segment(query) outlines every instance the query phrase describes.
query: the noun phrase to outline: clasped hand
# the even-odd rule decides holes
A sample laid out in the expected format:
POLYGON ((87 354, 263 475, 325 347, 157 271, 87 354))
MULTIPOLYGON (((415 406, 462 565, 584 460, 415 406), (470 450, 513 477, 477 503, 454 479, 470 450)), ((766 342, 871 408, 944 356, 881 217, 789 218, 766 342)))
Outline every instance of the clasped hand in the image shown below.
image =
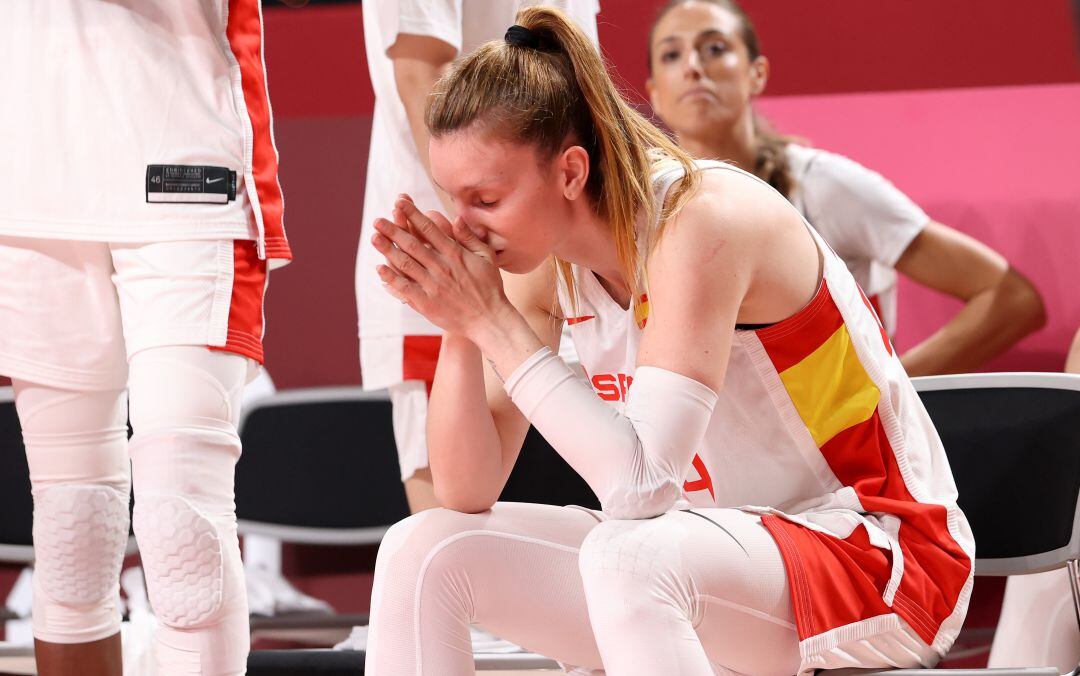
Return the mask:
POLYGON ((375 220, 372 241, 376 249, 386 257, 387 264, 377 266, 377 273, 389 293, 421 314, 445 331, 462 335, 474 340, 478 330, 512 307, 504 295, 500 273, 494 262, 494 251, 459 218, 452 224, 439 212, 421 213, 408 195, 402 195, 395 202, 392 221, 381 218, 375 220))

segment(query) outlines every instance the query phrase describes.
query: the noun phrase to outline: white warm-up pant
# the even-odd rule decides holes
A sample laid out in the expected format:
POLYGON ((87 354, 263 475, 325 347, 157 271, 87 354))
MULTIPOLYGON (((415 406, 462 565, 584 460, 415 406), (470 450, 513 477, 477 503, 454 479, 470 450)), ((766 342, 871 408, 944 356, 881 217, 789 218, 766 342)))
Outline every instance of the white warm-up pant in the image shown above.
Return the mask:
POLYGON ((498 502, 489 512, 470 515, 437 508, 412 516, 391 528, 380 547, 374 583, 366 672, 372 676, 452 676, 475 673, 468 628, 470 623, 588 674, 592 670, 617 676, 692 676, 712 674, 791 675, 799 670, 800 652, 784 564, 775 542, 756 516, 730 509, 697 509, 644 520, 604 520, 603 514, 579 508, 498 502))
POLYGON ((119 632, 118 577, 129 532, 129 487, 135 490, 134 526, 153 610, 159 621, 153 652, 160 676, 243 674, 249 645, 247 606, 236 531, 233 482, 240 446, 237 430, 243 385, 262 357, 262 304, 267 270, 252 241, 211 240, 123 243, 0 237, 0 372, 12 378, 26 447, 34 500, 35 563, 33 625, 37 639, 56 644, 88 643, 119 632), (129 414, 135 436, 127 439, 129 414))
POLYGON ((178 674, 228 675, 244 673, 249 643, 248 615, 236 528, 232 478, 241 447, 236 431, 241 393, 250 362, 241 356, 194 346, 175 346, 143 350, 130 358, 130 417, 135 435, 127 442, 128 397, 123 390, 75 391, 15 380, 16 403, 24 433, 35 503, 34 537, 38 563, 33 614, 35 637, 53 643, 81 643, 105 638, 119 631, 118 576, 128 533, 128 487, 133 475, 135 499, 134 524, 152 605, 161 625, 155 638, 155 658, 162 676, 178 674))

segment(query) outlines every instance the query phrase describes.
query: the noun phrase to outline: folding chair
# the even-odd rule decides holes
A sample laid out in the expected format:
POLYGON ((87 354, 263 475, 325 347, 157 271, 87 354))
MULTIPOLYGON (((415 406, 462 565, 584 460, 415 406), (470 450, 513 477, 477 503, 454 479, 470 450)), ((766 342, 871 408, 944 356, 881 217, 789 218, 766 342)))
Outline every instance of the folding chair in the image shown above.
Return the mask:
MULTIPOLYGON (((329 387, 286 391, 259 398, 242 414, 239 429, 244 451, 236 470, 236 502, 239 533, 269 536, 288 543, 327 545, 366 545, 379 543, 389 526, 410 515, 397 464, 389 399, 385 393, 368 393, 357 387, 329 387)), ((261 633, 289 631, 295 634, 347 628, 367 622, 365 614, 301 614, 252 618, 252 630, 261 633)))
POLYGON ((241 533, 259 533, 296 543, 334 545, 377 544, 390 525, 410 515, 395 456, 389 397, 383 392, 369 393, 353 387, 327 387, 280 392, 258 400, 241 416, 240 431, 244 452, 237 466, 236 485, 237 515, 241 533))
POLYGON ((7 563, 31 564, 33 560, 32 525, 33 507, 28 469, 22 437, 21 429, 15 408, 13 391, 11 387, 0 387, 0 476, 4 484, 0 488, 0 561, 7 563))
MULTIPOLYGON (((0 562, 28 566, 32 565, 34 559, 32 541, 32 520, 33 508, 28 470, 20 426, 15 408, 12 387, 0 387, 0 493, 0 562)), ((0 642, 0 661, 33 656, 33 648, 18 641, 11 642, 10 633, 6 642, 0 642)), ((14 626, 25 622, 24 613, 28 612, 28 604, 17 611, 0 606, 0 621, 8 622, 8 631, 14 626)))
MULTIPOLYGON (((1080 555, 1080 376, 1049 373, 995 373, 916 378, 912 380, 943 441, 958 489, 959 504, 972 526, 976 543, 975 575, 998 576, 1030 574, 1067 566, 1071 577, 1074 606, 1080 623, 1080 591, 1077 578, 1080 555)), ((836 670, 825 672, 832 676, 855 674, 881 674, 889 676, 921 676, 928 673, 947 673, 955 676, 1031 674, 1059 676, 1057 669, 1034 667, 1023 669, 944 670, 836 670)), ((1080 674, 1080 666, 1070 674, 1080 674)))

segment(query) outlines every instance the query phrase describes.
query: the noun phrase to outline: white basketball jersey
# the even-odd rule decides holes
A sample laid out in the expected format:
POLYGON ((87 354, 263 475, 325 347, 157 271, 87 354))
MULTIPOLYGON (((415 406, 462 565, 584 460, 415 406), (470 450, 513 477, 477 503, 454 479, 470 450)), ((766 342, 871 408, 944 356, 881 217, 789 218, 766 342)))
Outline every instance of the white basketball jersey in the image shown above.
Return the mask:
MULTIPOLYGON (((826 668, 829 651, 856 635, 871 636, 906 623, 939 654, 944 654, 961 627, 972 582, 974 544, 968 523, 956 504, 956 490, 941 442, 871 306, 843 262, 807 224, 824 258, 824 278, 814 299, 797 314, 767 328, 735 331, 724 385, 704 439, 684 482, 685 499, 695 507, 735 507, 761 514, 787 562, 806 667, 826 668)), ((565 284, 559 280, 560 302, 582 365, 597 395, 621 410, 633 381, 640 339, 649 317, 648 289, 635 306, 625 310, 612 299, 592 272, 573 265, 577 303, 572 303, 565 284)), ((670 185, 684 175, 680 165, 653 175, 658 203, 662 203, 670 185)), ((740 171, 723 163, 699 162, 703 170, 740 171)))
POLYGON ((0 90, 6 94, 0 109, 0 235, 119 242, 144 242, 191 239, 256 239, 262 255, 282 263, 291 256, 282 225, 282 202, 263 65, 261 9, 258 0, 5 0, 0 3, 0 90))

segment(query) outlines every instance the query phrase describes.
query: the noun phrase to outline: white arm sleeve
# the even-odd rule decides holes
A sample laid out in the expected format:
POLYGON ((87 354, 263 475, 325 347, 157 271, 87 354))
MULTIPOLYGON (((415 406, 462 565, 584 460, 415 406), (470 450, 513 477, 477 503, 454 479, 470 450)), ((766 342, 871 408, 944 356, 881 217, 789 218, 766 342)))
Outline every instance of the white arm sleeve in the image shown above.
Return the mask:
POLYGON ((600 499, 603 510, 616 519, 650 518, 667 512, 682 497, 684 480, 691 463, 702 442, 717 399, 717 394, 698 381, 661 368, 644 366, 637 369, 623 414, 606 404, 556 356, 544 347, 519 366, 504 384, 513 402, 575 471, 583 477, 600 499))

